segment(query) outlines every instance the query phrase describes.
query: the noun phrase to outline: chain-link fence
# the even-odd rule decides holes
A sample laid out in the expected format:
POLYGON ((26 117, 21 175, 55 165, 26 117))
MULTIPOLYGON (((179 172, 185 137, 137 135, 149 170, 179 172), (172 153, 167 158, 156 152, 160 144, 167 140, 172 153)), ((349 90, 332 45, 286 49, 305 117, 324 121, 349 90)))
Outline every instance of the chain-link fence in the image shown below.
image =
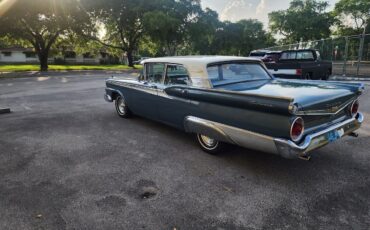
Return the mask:
POLYGON ((333 75, 354 76, 366 76, 370 77, 370 34, 365 35, 359 35, 342 37, 325 39, 319 40, 279 46, 271 47, 265 49, 269 50, 278 51, 278 50, 303 49, 309 48, 319 50, 321 54, 322 59, 325 60, 332 61, 333 65, 333 75))

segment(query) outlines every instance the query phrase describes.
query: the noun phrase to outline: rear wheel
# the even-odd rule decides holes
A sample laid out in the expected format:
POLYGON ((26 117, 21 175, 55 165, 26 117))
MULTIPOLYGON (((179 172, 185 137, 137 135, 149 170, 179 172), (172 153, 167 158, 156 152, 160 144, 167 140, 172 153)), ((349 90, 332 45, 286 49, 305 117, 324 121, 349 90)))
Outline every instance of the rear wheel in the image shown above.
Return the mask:
POLYGON ((123 96, 117 96, 116 101, 115 99, 115 104, 116 110, 118 115, 123 118, 128 118, 132 116, 131 112, 128 107, 123 96))
POLYGON ((322 80, 329 80, 330 74, 331 76, 330 70, 328 70, 322 78, 322 80))
POLYGON ((224 143, 212 138, 205 135, 199 134, 197 134, 197 140, 202 150, 210 154, 217 154, 221 152, 225 147, 225 143, 224 143))

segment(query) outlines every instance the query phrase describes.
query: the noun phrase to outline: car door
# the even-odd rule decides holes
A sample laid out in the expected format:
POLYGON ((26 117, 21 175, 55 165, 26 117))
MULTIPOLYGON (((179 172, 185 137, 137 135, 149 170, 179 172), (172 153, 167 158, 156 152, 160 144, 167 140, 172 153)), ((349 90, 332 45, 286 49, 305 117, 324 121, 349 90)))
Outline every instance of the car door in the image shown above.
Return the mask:
POLYGON ((157 107, 158 94, 157 92, 158 84, 162 84, 164 75, 165 67, 165 63, 145 63, 144 67, 143 76, 138 83, 139 84, 135 87, 136 89, 132 96, 134 102, 132 106, 131 106, 134 113, 157 121, 159 117, 157 107))
POLYGON ((158 101, 159 117, 161 121, 167 124, 181 129, 183 128, 184 120, 185 116, 191 115, 192 107, 189 100, 183 98, 175 97, 166 94, 165 90, 167 87, 182 86, 187 86, 191 85, 191 81, 188 73, 185 67, 181 65, 175 64, 167 64, 165 74, 164 80, 162 84, 158 84, 158 101))

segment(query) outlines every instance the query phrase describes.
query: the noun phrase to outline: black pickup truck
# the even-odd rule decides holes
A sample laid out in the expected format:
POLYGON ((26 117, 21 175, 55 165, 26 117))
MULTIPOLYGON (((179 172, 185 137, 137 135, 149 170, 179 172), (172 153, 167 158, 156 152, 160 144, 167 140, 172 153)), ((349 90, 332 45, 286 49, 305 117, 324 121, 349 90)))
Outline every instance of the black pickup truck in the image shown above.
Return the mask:
POLYGON ((280 58, 275 62, 265 62, 265 64, 269 70, 270 73, 276 77, 285 78, 297 79, 318 80, 327 80, 332 73, 332 62, 322 61, 322 60, 318 51, 310 49, 302 49, 300 50, 288 50, 281 52, 280 58))

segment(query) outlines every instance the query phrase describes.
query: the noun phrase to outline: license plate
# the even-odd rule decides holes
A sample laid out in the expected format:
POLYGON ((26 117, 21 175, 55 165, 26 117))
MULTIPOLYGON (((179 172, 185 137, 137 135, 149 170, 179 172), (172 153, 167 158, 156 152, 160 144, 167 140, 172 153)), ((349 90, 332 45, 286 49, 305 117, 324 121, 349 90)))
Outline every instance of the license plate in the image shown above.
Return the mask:
POLYGON ((327 132, 327 138, 329 142, 333 142, 339 139, 343 136, 344 132, 344 130, 342 129, 337 129, 339 130, 334 130, 329 132, 328 134, 327 132))

